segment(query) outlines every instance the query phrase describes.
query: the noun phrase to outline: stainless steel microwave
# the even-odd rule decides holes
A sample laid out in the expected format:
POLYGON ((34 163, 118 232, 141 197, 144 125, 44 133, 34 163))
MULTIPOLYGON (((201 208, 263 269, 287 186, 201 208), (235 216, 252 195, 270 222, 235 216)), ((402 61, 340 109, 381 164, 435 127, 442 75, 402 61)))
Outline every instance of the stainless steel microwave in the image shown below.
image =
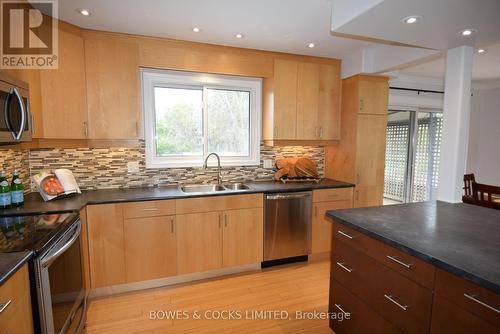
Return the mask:
POLYGON ((29 88, 28 84, 19 80, 13 78, 3 73, 0 73, 0 144, 14 143, 28 141, 32 141, 31 118, 29 110, 29 88))

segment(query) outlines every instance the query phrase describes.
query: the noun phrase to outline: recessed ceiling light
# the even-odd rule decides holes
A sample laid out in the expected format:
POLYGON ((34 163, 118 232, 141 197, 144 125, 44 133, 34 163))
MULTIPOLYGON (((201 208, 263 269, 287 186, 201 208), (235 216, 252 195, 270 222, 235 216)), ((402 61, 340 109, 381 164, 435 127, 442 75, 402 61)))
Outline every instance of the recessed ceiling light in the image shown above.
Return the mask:
POLYGON ((307 46, 309 48, 314 48, 316 45, 313 43, 308 43, 307 46))
POLYGON ((243 34, 239 33, 235 34, 235 37, 239 39, 243 38, 244 37, 243 34))
POLYGON ((486 50, 481 48, 477 50, 478 53, 482 53, 486 52, 486 50))
POLYGON ((77 13, 78 11, 81 15, 86 16, 90 16, 91 14, 89 10, 85 9, 77 9, 77 13))
POLYGON ((477 32, 477 30, 473 29, 465 29, 460 32, 460 34, 463 36, 468 36, 472 35, 472 34, 477 32))
POLYGON ((192 30, 194 32, 200 32, 201 30, 201 29, 197 27, 193 27, 192 30))
POLYGON ((410 16, 409 16, 402 19, 403 22, 407 24, 412 24, 418 22, 421 18, 422 20, 422 16, 414 15, 410 16))

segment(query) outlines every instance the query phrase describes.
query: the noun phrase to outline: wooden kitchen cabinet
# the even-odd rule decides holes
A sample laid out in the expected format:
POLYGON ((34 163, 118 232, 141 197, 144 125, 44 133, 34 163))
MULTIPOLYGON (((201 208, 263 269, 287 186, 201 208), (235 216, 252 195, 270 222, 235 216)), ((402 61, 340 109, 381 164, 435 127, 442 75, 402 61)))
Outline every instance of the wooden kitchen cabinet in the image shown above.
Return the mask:
POLYGON ((175 224, 175 215, 170 216, 164 216, 124 219, 124 241, 125 257, 126 279, 127 283, 135 282, 168 277, 177 275, 176 231, 175 224))
POLYGON ((388 78, 383 76, 357 75, 343 80, 341 116, 342 120, 341 133, 342 141, 336 146, 329 146, 325 148, 325 176, 355 184, 354 207, 381 205, 383 201, 387 116, 388 90, 388 78), (369 91, 372 85, 375 93, 369 91))
POLYGON ((135 39, 110 34, 85 31, 84 34, 88 113, 88 139, 138 139, 141 135, 139 122, 140 118, 139 47, 135 39))
POLYGON ((223 249, 222 260, 223 267, 228 267, 249 264, 260 263, 263 259, 263 212, 262 208, 251 208, 247 209, 230 210, 223 212, 224 223, 223 234, 223 249))
MULTIPOLYGON (((87 136, 87 109, 84 46, 81 29, 75 26, 59 21, 59 46, 58 69, 52 70, 44 69, 40 70, 41 93, 42 97, 43 129, 43 138, 52 139, 85 139, 87 136)), ((38 126, 35 121, 35 128, 38 126)))
POLYGON ((30 291, 30 286, 28 269, 28 265, 25 264, 5 282, 0 287, 0 304, 4 304, 10 302, 3 310, 0 314, 0 333, 19 334, 28 334, 34 332, 30 291))
POLYGON ((328 202, 313 203, 312 235, 312 254, 331 252, 332 246, 332 221, 325 216, 327 210, 331 210, 352 208, 352 199, 346 200, 328 202))
POLYGON ((176 216, 177 238, 177 262, 178 274, 184 274, 204 271, 221 268, 222 266, 222 213, 218 212, 206 212, 202 213, 182 214, 176 216))
POLYGON ((103 204, 99 205, 89 205, 87 208, 87 213, 89 257, 91 278, 91 288, 96 288, 105 287, 125 283, 126 279, 124 241, 124 231, 123 210, 121 205, 117 204, 103 204))
POLYGON ((297 61, 281 60, 276 59, 274 65, 274 93, 273 132, 273 139, 289 140, 296 139, 296 135, 297 119, 296 115, 297 111, 297 85, 298 65, 297 61))
POLYGON ((292 143, 299 141, 330 141, 340 139, 340 66, 334 62, 327 63, 310 61, 300 61, 284 59, 274 59, 274 77, 264 81, 264 115, 263 132, 264 140, 271 144, 292 143))
POLYGON ((313 140, 318 139, 319 135, 318 113, 319 93, 319 64, 298 62, 297 91, 297 99, 296 116, 297 120, 296 135, 296 139, 313 140))

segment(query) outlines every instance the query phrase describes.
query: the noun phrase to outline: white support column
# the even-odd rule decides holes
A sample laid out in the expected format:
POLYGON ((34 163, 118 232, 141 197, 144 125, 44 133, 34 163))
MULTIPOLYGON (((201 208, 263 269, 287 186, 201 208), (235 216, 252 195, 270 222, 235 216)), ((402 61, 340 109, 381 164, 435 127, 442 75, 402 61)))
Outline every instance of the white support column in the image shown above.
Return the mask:
POLYGON ((447 51, 446 62, 445 94, 444 98, 443 125, 439 174, 439 182, 437 194, 437 199, 443 201, 455 203, 460 202, 462 197, 463 177, 466 168, 468 137, 469 132, 470 112, 472 64, 474 51, 472 47, 468 46, 461 46, 447 51))

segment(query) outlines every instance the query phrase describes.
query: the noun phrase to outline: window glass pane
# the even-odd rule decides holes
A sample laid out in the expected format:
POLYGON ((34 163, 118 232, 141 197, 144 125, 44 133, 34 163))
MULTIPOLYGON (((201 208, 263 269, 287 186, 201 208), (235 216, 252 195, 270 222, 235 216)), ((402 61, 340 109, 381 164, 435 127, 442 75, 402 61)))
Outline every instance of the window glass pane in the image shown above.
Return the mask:
POLYGON ((208 151, 217 153, 223 156, 250 156, 250 92, 246 91, 242 91, 218 89, 207 89, 206 96, 206 103, 208 114, 208 151))
POLYGON ((157 156, 191 156, 203 154, 203 119, 202 114, 203 96, 202 89, 154 87, 156 146, 157 156))

